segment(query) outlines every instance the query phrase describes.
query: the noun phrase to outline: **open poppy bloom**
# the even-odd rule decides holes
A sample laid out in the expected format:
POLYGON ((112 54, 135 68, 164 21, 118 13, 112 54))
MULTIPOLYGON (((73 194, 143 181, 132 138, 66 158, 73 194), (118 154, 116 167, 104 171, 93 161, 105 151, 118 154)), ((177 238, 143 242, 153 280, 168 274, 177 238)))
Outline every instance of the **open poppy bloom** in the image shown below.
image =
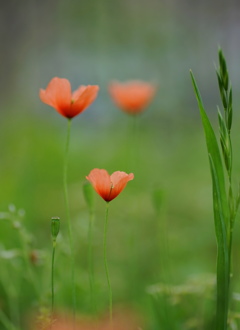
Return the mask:
POLYGON ((125 187, 128 181, 133 180, 134 176, 133 173, 128 174, 124 172, 120 171, 116 171, 111 175, 109 175, 107 171, 103 169, 93 169, 90 173, 86 178, 89 182, 90 181, 93 186, 93 187, 98 194, 107 202, 111 201, 112 200, 120 194, 120 193, 125 187))
POLYGON ((133 115, 137 114, 141 112, 146 108, 153 98, 156 92, 156 85, 146 82, 135 80, 137 81, 129 81, 125 83, 121 83, 116 81, 109 84, 109 92, 115 104, 124 111, 128 113, 133 115))
POLYGON ((70 119, 74 117, 84 111, 96 98, 99 90, 99 86, 95 85, 81 86, 75 91, 72 94, 70 82, 67 79, 55 77, 49 83, 46 90, 41 89, 39 94, 41 101, 53 107, 63 116, 70 119))

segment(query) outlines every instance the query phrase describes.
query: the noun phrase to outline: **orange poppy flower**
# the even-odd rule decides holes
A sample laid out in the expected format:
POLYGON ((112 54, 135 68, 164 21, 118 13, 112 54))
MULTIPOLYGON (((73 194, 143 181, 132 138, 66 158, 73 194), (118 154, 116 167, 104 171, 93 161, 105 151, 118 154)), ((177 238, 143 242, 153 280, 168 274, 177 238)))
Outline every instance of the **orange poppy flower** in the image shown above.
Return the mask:
POLYGON ((116 81, 109 84, 109 92, 115 104, 119 107, 124 111, 128 113, 133 115, 137 114, 141 112, 146 108, 153 98, 156 92, 156 85, 146 82, 135 80, 137 81, 129 81, 125 83, 121 83, 116 81))
POLYGON ((90 174, 85 178, 90 181, 94 188, 97 193, 107 202, 108 202, 116 198, 125 187, 128 181, 133 180, 134 176, 133 173, 128 174, 124 172, 120 171, 116 171, 111 175, 109 175, 107 171, 103 169, 96 169, 98 168, 94 169, 90 172, 90 174))
POLYGON ((70 119, 74 117, 82 112, 96 99, 98 92, 99 86, 95 85, 81 86, 75 91, 72 94, 70 82, 67 79, 55 77, 49 83, 46 90, 41 89, 39 94, 41 101, 53 107, 63 116, 70 119))

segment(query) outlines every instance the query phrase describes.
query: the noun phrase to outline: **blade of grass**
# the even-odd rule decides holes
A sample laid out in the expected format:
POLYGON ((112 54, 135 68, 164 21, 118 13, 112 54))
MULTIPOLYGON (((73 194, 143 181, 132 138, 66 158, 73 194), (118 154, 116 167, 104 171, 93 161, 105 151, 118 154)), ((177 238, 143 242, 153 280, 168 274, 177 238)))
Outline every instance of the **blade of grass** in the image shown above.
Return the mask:
POLYGON ((200 112, 205 134, 206 141, 209 157, 212 180, 213 194, 213 202, 214 214, 215 230, 217 242, 217 303, 216 328, 218 330, 223 330, 227 329, 228 298, 229 286, 229 264, 228 247, 230 239, 230 226, 229 211, 225 185, 225 181, 222 161, 216 137, 214 131, 204 108, 200 93, 192 72, 190 71, 192 81, 200 112))
POLYGON ((213 190, 214 217, 215 219, 215 227, 218 245, 217 264, 217 310, 216 325, 216 329, 227 329, 228 302, 229 283, 228 278, 229 280, 229 265, 228 248, 226 230, 225 222, 223 216, 221 201, 220 188, 215 166, 212 158, 209 153, 209 158, 212 178, 213 190))
POLYGON ((223 216, 225 222, 227 234, 227 238, 229 241, 229 233, 230 229, 229 218, 229 213, 228 202, 225 185, 224 171, 223 168, 221 156, 218 145, 216 137, 211 124, 204 108, 200 93, 195 80, 192 72, 190 71, 191 76, 194 89, 197 100, 204 129, 206 140, 207 147, 209 155, 211 155, 215 168, 216 174, 218 179, 220 195, 221 204, 222 208, 223 216))

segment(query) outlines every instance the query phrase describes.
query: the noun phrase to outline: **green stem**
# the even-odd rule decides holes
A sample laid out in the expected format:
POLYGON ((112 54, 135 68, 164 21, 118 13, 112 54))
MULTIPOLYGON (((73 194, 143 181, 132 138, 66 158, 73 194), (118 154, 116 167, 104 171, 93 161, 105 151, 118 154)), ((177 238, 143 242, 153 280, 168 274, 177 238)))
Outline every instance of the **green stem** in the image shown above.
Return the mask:
POLYGON ((53 316, 54 306, 54 266, 55 252, 56 244, 56 240, 53 240, 52 258, 52 272, 51 276, 52 274, 51 278, 52 282, 51 281, 52 287, 52 314, 53 316))
POLYGON ((110 323, 112 323, 112 292, 110 280, 109 274, 107 261, 106 246, 107 236, 108 220, 109 202, 107 202, 106 207, 106 215, 105 219, 104 234, 104 256, 105 268, 107 279, 108 286, 109 292, 109 311, 110 323))
POLYGON ((236 212, 235 211, 235 204, 233 195, 232 184, 232 144, 231 140, 230 131, 228 134, 230 145, 230 160, 229 158, 230 167, 228 173, 228 180, 229 184, 228 197, 229 209, 230 217, 229 240, 228 244, 229 262, 229 269, 228 273, 229 281, 229 297, 230 295, 230 289, 231 269, 231 262, 232 246, 232 242, 233 230, 235 219, 236 212))
POLYGON ((126 155, 127 161, 127 167, 130 172, 134 170, 138 161, 138 144, 139 146, 138 140, 139 136, 138 131, 139 116, 137 115, 131 115, 133 116, 129 116, 129 122, 127 132, 127 137, 128 141, 126 145, 127 145, 126 155))
POLYGON ((90 289, 91 305, 94 312, 96 312, 95 296, 94 291, 94 274, 93 267, 92 248, 92 237, 93 219, 93 213, 94 212, 90 211, 90 215, 88 233, 88 238, 89 242, 88 251, 89 272, 89 281, 90 289))
POLYGON ((68 227, 69 242, 70 246, 71 260, 71 271, 72 291, 72 296, 73 310, 74 318, 75 320, 76 308, 76 302, 75 281, 75 276, 74 267, 75 269, 74 260, 73 246, 72 231, 69 204, 68 192, 67 179, 68 162, 69 146, 70 139, 71 123, 71 119, 68 119, 68 124, 67 135, 65 153, 64 164, 63 175, 64 195, 65 199, 66 211, 68 227))

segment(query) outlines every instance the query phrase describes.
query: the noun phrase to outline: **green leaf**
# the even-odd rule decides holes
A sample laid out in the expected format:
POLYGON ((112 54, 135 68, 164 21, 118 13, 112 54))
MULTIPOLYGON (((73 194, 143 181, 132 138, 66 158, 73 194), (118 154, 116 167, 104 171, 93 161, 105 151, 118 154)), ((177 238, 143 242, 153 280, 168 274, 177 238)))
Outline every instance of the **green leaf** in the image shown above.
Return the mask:
POLYGON ((190 70, 190 73, 194 89, 198 104, 203 125, 205 134, 208 152, 212 158, 214 163, 218 179, 221 199, 221 203, 226 226, 227 229, 229 226, 229 214, 227 198, 225 186, 225 181, 223 168, 222 161, 217 141, 216 137, 211 124, 204 108, 200 93, 195 80, 192 72, 190 70))
POLYGON ((212 158, 210 154, 209 155, 210 167, 211 171, 213 188, 213 202, 214 208, 215 228, 217 239, 218 246, 217 261, 217 305, 216 330, 227 329, 228 304, 229 286, 229 258, 228 251, 227 232, 222 209, 221 196, 220 187, 217 174, 215 165, 212 158))
POLYGON ((235 213, 234 217, 236 217, 236 213, 237 214, 240 203, 240 183, 239 181, 238 189, 238 193, 236 198, 236 202, 235 213))
POLYGON ((221 156, 216 137, 203 105, 202 99, 192 72, 190 71, 192 81, 199 108, 206 139, 206 141, 209 157, 212 180, 213 196, 213 204, 214 214, 215 230, 217 241, 217 248, 218 252, 217 261, 217 315, 216 330, 223 330, 227 329, 227 315, 228 301, 229 279, 229 259, 228 252, 230 228, 230 223, 229 210, 225 186, 225 182, 223 166, 221 156))

